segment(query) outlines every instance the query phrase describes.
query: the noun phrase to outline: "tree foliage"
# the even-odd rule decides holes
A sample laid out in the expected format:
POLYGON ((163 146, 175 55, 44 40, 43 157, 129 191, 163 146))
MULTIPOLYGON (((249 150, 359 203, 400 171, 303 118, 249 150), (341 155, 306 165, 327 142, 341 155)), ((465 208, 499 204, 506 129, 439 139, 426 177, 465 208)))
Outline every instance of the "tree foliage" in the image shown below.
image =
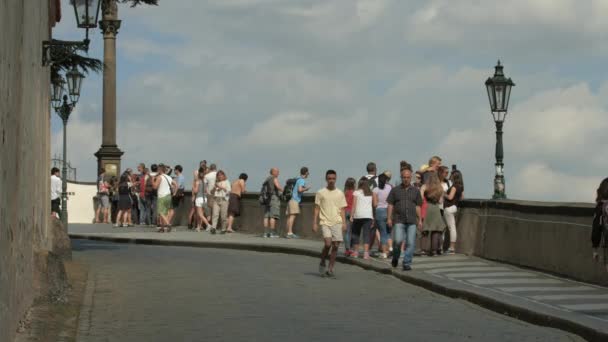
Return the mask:
POLYGON ((56 79, 54 78, 59 77, 61 72, 68 72, 74 65, 80 70, 87 74, 91 71, 98 73, 102 71, 104 66, 103 62, 97 59, 83 56, 74 53, 69 55, 62 59, 59 63, 55 63, 51 66, 50 70, 51 74, 51 79, 56 79))
POLYGON ((122 3, 128 3, 132 6, 130 7, 135 7, 141 4, 152 5, 158 5, 159 0, 116 0, 117 2, 122 3))

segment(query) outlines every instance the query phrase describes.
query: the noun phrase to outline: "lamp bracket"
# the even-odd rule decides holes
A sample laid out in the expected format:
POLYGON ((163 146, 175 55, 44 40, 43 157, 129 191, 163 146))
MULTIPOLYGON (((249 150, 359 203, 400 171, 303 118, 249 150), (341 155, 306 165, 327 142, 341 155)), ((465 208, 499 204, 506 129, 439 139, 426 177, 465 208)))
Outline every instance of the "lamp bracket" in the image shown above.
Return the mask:
POLYGON ((54 39, 42 41, 42 66, 48 66, 62 62, 74 55, 76 51, 88 51, 90 40, 87 38, 82 41, 66 41, 54 39))

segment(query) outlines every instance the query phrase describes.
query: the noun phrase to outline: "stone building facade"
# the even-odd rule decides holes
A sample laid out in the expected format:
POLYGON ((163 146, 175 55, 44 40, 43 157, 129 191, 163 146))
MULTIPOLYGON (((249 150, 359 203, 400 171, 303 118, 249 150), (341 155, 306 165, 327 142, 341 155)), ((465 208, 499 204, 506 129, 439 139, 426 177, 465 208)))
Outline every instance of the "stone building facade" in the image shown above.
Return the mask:
POLYGON ((60 18, 59 0, 0 0, 0 117, 0 341, 13 341, 20 320, 31 305, 40 287, 36 278, 36 261, 49 250, 53 239, 50 228, 49 170, 50 140, 49 67, 42 67, 42 41, 50 39, 52 27, 60 18))

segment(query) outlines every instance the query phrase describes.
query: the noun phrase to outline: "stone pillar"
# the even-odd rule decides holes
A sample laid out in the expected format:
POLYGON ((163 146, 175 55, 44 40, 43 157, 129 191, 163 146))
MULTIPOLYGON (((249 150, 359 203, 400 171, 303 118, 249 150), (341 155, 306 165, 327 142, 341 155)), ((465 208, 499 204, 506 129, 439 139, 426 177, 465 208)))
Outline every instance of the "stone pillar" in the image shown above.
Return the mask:
POLYGON ((99 23, 103 34, 104 44, 103 92, 103 116, 102 143, 100 149, 95 154, 98 160, 98 169, 105 168, 107 176, 120 175, 121 169, 120 164, 123 153, 118 147, 116 143, 116 36, 120 27, 121 22, 118 18, 118 10, 116 0, 104 0, 102 3, 102 19, 99 23))

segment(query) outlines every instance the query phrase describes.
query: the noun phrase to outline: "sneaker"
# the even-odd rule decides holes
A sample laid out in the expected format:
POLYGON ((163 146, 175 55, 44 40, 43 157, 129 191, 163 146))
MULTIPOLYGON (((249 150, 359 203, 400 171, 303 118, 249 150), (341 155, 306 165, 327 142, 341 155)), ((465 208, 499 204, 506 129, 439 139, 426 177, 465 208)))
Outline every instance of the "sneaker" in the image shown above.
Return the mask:
POLYGON ((364 254, 363 259, 368 260, 370 259, 370 255, 369 252, 364 252, 364 254))
POLYGON ((391 261, 391 263, 392 267, 396 268, 398 265, 398 259, 393 257, 391 261))
POLYGON ((403 266, 402 270, 405 271, 411 271, 412 269, 410 265, 403 265, 403 266))
POLYGON ((265 236, 266 238, 270 238, 271 237, 271 233, 266 233, 265 236))
POLYGON ((332 279, 335 279, 335 275, 333 271, 328 271, 325 273, 325 277, 332 279))
POLYGON ((455 254, 455 250, 453 249, 448 249, 445 254, 449 255, 453 255, 455 254))
POLYGON ((353 252, 351 252, 350 256, 353 258, 358 258, 359 256, 359 252, 355 251, 353 252))
POLYGON ((115 228, 117 228, 121 226, 117 223, 112 226, 115 228))
POLYGON ((290 233, 292 234, 287 234, 286 238, 289 239, 295 239, 299 238, 296 234, 290 233))
POLYGON ((269 237, 272 238, 279 238, 279 235, 273 232, 274 233, 269 234, 269 237))
POLYGON ((344 252, 344 256, 349 257, 353 254, 352 253, 350 250, 345 250, 344 252))
POLYGON ((386 259, 388 258, 387 253, 380 253, 379 258, 382 259, 386 259))
POLYGON ((212 234, 216 234, 216 228, 215 227, 211 227, 210 229, 210 233, 212 234))
POLYGON ((320 264, 319 267, 319 275, 322 277, 326 275, 326 266, 324 264, 320 264))

